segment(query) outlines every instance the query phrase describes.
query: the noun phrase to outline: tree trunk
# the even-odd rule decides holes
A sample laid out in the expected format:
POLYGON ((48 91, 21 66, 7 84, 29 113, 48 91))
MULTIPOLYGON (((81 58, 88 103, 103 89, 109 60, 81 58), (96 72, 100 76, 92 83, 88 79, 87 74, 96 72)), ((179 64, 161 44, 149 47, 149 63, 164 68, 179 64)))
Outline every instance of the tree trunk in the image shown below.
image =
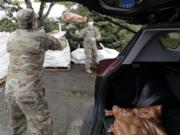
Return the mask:
POLYGON ((39 12, 39 16, 38 21, 40 28, 42 26, 43 22, 48 16, 51 10, 55 3, 53 2, 51 2, 46 13, 45 14, 44 16, 43 14, 46 2, 45 4, 45 2, 41 2, 39 12))
POLYGON ((49 14, 51 10, 55 3, 52 2, 49 7, 47 12, 46 13, 43 17, 44 19, 47 18, 47 17, 49 14))
POLYGON ((30 8, 33 9, 32 4, 30 0, 24 0, 25 4, 26 4, 26 8, 30 8))
POLYGON ((38 21, 40 28, 42 26, 43 18, 43 13, 45 5, 45 2, 41 2, 39 12, 39 16, 38 21))

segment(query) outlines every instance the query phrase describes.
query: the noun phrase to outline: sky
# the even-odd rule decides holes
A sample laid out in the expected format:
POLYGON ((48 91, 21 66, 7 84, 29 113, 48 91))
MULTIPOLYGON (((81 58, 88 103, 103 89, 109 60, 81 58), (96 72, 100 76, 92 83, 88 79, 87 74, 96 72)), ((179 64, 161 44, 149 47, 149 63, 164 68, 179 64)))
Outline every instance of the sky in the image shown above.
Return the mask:
MULTIPOLYGON (((50 13, 48 17, 55 18, 60 17, 61 16, 63 11, 66 10, 65 6, 57 4, 53 6, 50 13)), ((39 2, 33 2, 32 4, 35 12, 38 13, 40 4, 39 2)), ((46 11, 47 11, 50 4, 51 3, 47 3, 47 7, 44 9, 44 13, 46 13, 46 11)), ((21 4, 21 5, 24 9, 26 7, 25 4, 21 4)))
MULTIPOLYGON (((61 16, 63 11, 66 10, 66 7, 62 5, 56 4, 52 7, 52 8, 50 13, 48 17, 53 18, 57 18, 61 16)), ((38 13, 39 8, 40 4, 39 2, 32 2, 33 7, 36 13, 38 13)), ((5 11, 1 11, 0 9, 0 19, 6 16, 5 11)), ((50 3, 47 3, 47 6, 44 11, 45 14, 48 9, 48 5, 49 7, 50 3)), ((26 8, 25 4, 21 4, 20 6, 24 8, 26 8)), ((12 14, 15 16, 16 16, 16 13, 12 14)))

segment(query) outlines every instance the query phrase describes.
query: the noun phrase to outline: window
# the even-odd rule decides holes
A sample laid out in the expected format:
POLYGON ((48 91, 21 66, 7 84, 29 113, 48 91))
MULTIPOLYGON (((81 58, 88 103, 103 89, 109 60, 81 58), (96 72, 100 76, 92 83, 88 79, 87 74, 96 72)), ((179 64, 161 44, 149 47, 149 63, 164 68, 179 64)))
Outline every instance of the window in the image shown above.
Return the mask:
POLYGON ((180 50, 180 32, 171 32, 169 33, 163 33, 160 38, 161 42, 162 45, 167 49, 174 50, 175 51, 176 50, 180 50))

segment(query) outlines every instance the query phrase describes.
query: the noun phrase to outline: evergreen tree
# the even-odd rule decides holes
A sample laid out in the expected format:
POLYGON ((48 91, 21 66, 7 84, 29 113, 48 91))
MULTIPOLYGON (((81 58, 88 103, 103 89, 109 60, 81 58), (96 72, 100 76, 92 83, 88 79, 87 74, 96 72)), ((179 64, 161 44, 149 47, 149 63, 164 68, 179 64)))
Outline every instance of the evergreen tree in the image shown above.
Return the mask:
MULTIPOLYGON (((138 30, 140 26, 133 25, 129 24, 126 22, 117 18, 114 18, 109 16, 103 15, 93 11, 90 11, 85 7, 81 5, 78 5, 80 6, 76 9, 71 10, 71 12, 76 13, 83 16, 88 16, 86 17, 91 18, 94 20, 95 26, 99 28, 100 32, 101 32, 102 38, 100 42, 104 44, 104 46, 111 48, 118 49, 116 50, 121 51, 124 47, 130 40, 134 35, 134 32, 138 30), (129 31, 125 29, 124 29, 124 25, 125 26, 131 30, 129 31)), ((82 46, 83 39, 78 39, 75 35, 75 31, 83 28, 86 27, 86 24, 76 24, 64 22, 63 21, 60 23, 63 23, 63 29, 67 31, 67 39, 69 40, 72 50, 76 49, 79 43, 82 46)))

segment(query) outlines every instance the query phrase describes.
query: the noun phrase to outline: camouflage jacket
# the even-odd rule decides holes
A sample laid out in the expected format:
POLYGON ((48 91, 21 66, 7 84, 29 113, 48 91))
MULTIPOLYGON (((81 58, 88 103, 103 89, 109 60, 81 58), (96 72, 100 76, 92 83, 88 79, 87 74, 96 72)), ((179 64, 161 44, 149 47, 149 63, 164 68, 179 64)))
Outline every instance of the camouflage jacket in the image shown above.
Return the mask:
POLYGON ((10 61, 7 75, 6 88, 6 92, 17 91, 35 90, 42 89, 43 87, 42 77, 43 65, 46 50, 52 50, 63 49, 64 46, 65 48, 65 41, 60 41, 48 35, 43 31, 37 31, 23 30, 21 29, 16 31, 11 34, 7 44, 7 51, 9 52, 10 56, 10 61))
POLYGON ((91 42, 91 39, 94 38, 97 40, 100 40, 101 38, 101 34, 97 28, 95 27, 92 28, 94 29, 88 29, 90 28, 86 27, 77 33, 77 37, 82 38, 84 38, 84 42, 91 42))

